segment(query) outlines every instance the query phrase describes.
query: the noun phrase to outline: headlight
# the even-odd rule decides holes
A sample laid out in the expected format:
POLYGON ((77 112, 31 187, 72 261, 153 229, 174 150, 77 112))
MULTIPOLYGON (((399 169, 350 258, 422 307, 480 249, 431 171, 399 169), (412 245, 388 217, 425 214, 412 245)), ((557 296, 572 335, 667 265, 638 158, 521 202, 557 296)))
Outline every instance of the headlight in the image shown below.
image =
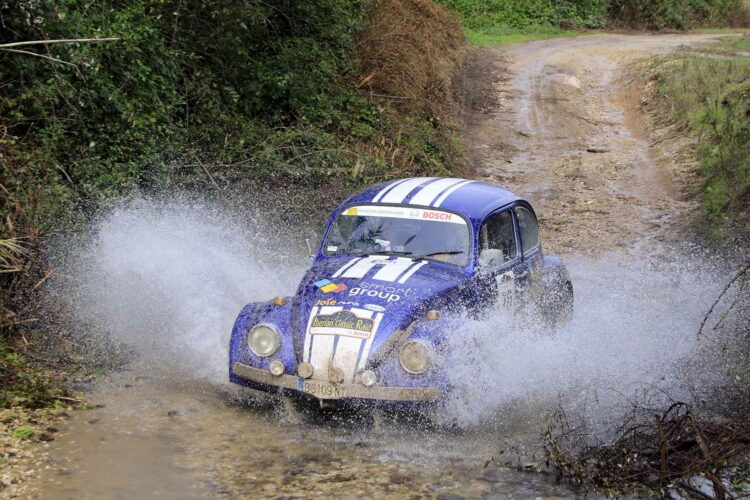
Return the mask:
POLYGON ((399 361, 403 369, 408 373, 418 375, 423 373, 428 369, 430 362, 428 348, 423 344, 419 342, 408 342, 400 349, 399 356, 399 361))
POLYGON ((252 352, 259 357, 267 357, 273 355, 278 349, 280 345, 280 339, 278 334, 272 326, 265 324, 260 324, 253 328, 248 335, 248 344, 252 352))

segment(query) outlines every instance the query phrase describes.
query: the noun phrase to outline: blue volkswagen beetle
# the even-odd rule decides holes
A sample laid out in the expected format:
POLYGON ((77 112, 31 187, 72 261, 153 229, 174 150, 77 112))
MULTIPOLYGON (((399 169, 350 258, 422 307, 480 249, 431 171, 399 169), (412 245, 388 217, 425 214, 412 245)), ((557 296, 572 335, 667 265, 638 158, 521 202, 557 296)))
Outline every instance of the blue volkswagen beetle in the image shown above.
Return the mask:
POLYGON ((548 326, 568 321, 573 311, 573 289, 568 272, 560 259, 543 254, 535 212, 529 203, 503 188, 479 181, 448 178, 409 178, 378 185, 348 198, 331 216, 312 264, 293 297, 278 297, 268 302, 249 304, 242 309, 233 327, 230 344, 229 369, 231 382, 263 391, 317 399, 322 404, 331 400, 383 403, 440 404, 450 388, 443 361, 448 337, 459 334, 462 321, 504 311, 536 310, 535 317, 548 326))

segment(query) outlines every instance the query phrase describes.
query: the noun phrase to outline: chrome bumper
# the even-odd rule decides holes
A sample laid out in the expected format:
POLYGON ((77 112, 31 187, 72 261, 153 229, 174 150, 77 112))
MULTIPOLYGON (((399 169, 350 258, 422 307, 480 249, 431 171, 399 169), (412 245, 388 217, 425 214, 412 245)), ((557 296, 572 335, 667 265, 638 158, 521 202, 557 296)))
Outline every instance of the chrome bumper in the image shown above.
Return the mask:
POLYGON ((413 402, 435 402, 441 399, 441 391, 436 388, 367 387, 360 385, 339 385, 320 380, 306 379, 291 375, 274 376, 270 372, 252 367, 241 363, 233 363, 232 368, 233 374, 247 381, 301 392, 320 399, 332 400, 343 399, 364 399, 384 401, 413 402))

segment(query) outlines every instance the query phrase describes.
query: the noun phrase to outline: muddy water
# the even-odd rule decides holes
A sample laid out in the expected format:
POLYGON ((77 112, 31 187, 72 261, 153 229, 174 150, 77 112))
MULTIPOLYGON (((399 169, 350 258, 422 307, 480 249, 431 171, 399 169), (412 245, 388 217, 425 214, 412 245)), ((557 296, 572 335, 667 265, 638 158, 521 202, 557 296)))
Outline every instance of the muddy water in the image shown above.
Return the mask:
POLYGON ((74 306, 81 320, 141 349, 139 359, 128 369, 100 382, 88 399, 102 407, 75 413, 51 447, 49 460, 29 496, 43 498, 190 498, 264 496, 520 497, 567 497, 577 493, 548 475, 523 472, 524 468, 544 462, 539 438, 547 412, 560 403, 591 417, 594 401, 602 410, 590 422, 607 420, 619 397, 630 397, 640 381, 660 389, 680 387, 680 375, 667 371, 670 364, 693 350, 693 332, 718 280, 695 273, 704 263, 691 261, 670 271, 671 262, 640 263, 678 216, 692 209, 675 189, 668 165, 654 161, 632 106, 632 97, 621 91, 624 66, 642 56, 707 39, 688 36, 651 37, 601 36, 533 43, 483 52, 472 101, 482 109, 467 123, 467 143, 483 177, 511 187, 533 201, 542 219, 546 247, 569 257, 577 292, 577 313, 572 325, 555 336, 506 331, 501 320, 473 326, 454 350, 467 356, 454 366, 459 390, 451 417, 462 417, 458 430, 435 429, 402 416, 382 419, 365 412, 350 414, 299 414, 269 399, 239 395, 225 384, 227 336, 236 313, 244 303, 294 291, 305 261, 295 256, 267 263, 270 243, 258 239, 259 231, 244 233, 203 209, 182 206, 117 212, 101 226, 96 244, 75 266, 79 273, 74 306), (589 145, 605 145, 611 152, 598 154, 584 152, 589 145), (598 260, 573 259, 571 254, 605 255, 598 260))
POLYGON ((176 498, 296 496, 322 495, 341 497, 388 495, 396 497, 454 495, 477 497, 493 495, 564 497, 573 493, 556 485, 550 476, 520 472, 514 467, 501 466, 506 445, 501 435, 488 439, 484 433, 427 430, 423 423, 396 422, 390 417, 377 424, 368 414, 357 413, 335 417, 290 412, 267 398, 240 399, 225 388, 198 381, 175 382, 173 374, 166 378, 141 376, 127 371, 104 382, 91 397, 104 407, 77 413, 63 431, 48 468, 29 496, 46 498, 176 498))

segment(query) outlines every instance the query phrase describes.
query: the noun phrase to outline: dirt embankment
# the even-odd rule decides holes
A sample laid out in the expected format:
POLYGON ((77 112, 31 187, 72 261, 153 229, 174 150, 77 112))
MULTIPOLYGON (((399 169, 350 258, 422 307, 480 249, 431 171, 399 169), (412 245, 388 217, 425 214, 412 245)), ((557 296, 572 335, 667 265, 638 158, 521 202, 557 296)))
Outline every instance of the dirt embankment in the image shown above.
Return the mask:
POLYGON ((466 75, 463 88, 465 123, 464 140, 479 177, 506 186, 528 198, 538 210, 548 249, 554 252, 596 255, 606 251, 619 250, 634 253, 650 252, 659 241, 680 238, 680 228, 685 227, 697 208, 697 202, 687 192, 689 183, 679 175, 686 171, 685 158, 675 157, 652 144, 648 125, 641 111, 641 86, 627 75, 628 66, 643 57, 675 50, 682 46, 710 41, 711 35, 597 35, 568 40, 554 40, 480 51, 475 54, 466 75))

